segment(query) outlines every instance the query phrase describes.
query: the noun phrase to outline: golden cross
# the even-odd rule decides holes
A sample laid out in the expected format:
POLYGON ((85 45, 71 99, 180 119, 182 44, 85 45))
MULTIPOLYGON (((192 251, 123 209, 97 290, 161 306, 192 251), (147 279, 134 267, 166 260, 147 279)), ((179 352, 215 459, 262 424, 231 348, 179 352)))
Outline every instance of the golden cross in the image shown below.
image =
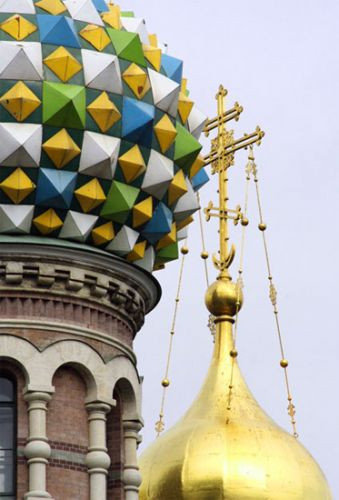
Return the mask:
POLYGON ((231 110, 225 110, 225 98, 227 94, 227 90, 220 84, 219 90, 216 96, 218 107, 218 113, 216 117, 207 121, 204 131, 207 138, 211 131, 217 128, 218 132, 217 137, 211 141, 212 146, 209 154, 204 157, 205 165, 211 165, 212 170, 212 174, 218 173, 219 179, 219 207, 215 207, 211 201, 205 211, 207 221, 212 217, 219 217, 219 231, 220 241, 219 258, 213 257, 214 264, 220 272, 219 279, 231 279, 228 270, 232 263, 235 255, 235 248, 233 244, 229 250, 229 235, 228 220, 231 219, 235 224, 244 219, 239 205, 234 211, 228 207, 228 176, 227 172, 228 168, 234 164, 234 156, 237 150, 245 149, 255 143, 259 146, 264 135, 264 133, 258 126, 252 134, 244 134, 243 138, 234 139, 234 131, 226 129, 226 123, 232 120, 238 121, 240 115, 244 109, 236 102, 231 110))

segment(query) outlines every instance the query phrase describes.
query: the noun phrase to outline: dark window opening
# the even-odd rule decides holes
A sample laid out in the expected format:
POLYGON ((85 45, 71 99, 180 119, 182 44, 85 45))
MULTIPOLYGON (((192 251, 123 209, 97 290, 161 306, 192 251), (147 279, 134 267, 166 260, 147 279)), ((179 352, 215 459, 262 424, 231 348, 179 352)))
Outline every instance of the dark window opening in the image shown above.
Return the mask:
POLYGON ((15 500, 16 496, 16 384, 10 375, 0 373, 0 500, 15 500))

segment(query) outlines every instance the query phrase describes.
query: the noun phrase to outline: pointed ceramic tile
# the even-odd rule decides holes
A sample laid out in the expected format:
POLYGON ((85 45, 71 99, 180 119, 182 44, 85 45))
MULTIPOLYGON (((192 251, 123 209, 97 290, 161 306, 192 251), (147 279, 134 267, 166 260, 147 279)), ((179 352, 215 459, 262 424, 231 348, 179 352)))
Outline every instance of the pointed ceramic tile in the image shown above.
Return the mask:
POLYGON ((130 88, 138 99, 142 99, 150 89, 150 84, 149 80, 148 75, 142 68, 134 63, 133 63, 123 72, 123 78, 126 83, 130 88))
POLYGON ((4 123, 0 123, 0 142, 1 146, 0 151, 0 164, 6 166, 38 167, 40 162, 42 137, 42 125, 28 124, 4 123))
POLYGON ((138 243, 136 243, 136 244, 130 253, 126 257, 128 262, 133 262, 137 260, 139 260, 143 258, 145 254, 147 243, 146 241, 142 241, 138 243))
POLYGON ((97 216, 93 215, 85 214, 73 211, 69 211, 67 215, 62 228, 59 235, 59 238, 66 239, 72 239, 81 242, 85 242, 92 230, 98 218, 97 216))
POLYGON ((32 23, 22 16, 16 14, 3 21, 0 25, 0 29, 7 33, 13 38, 17 40, 23 40, 36 31, 37 27, 32 23))
POLYGON ((187 192, 187 186, 184 174, 182 170, 179 170, 175 175, 169 187, 168 194, 168 204, 171 205, 187 192))
POLYGON ((143 258, 143 259, 135 261, 134 264, 143 269, 149 272, 152 272, 154 267, 155 257, 155 252, 153 247, 149 246, 146 250, 145 254, 143 258))
POLYGON ((199 209, 199 205, 196 194, 194 191, 192 186, 190 182, 187 182, 187 193, 182 196, 179 200, 175 206, 174 210, 174 214, 175 220, 179 222, 185 219, 190 216, 199 209))
POLYGON ((97 125, 102 132, 106 132, 117 122, 121 119, 121 114, 120 112, 112 100, 111 100, 106 92, 102 92, 96 99, 87 106, 87 110, 90 115, 97 125))
POLYGON ((122 256, 130 253, 133 249, 139 236, 138 232, 125 225, 124 224, 113 240, 106 248, 106 249, 115 253, 122 256))
POLYGON ((56 82, 44 81, 43 84, 43 123, 49 125, 59 127, 69 127, 79 129, 81 130, 85 128, 86 116, 86 91, 85 87, 78 85, 73 85, 56 82))
POLYGON ((18 168, 5 179, 0 183, 0 187, 3 192, 10 198, 13 203, 18 204, 22 202, 27 196, 33 192, 36 186, 23 170, 20 168, 18 168))
POLYGON ((13 87, 0 97, 0 103, 18 122, 22 122, 32 114, 41 104, 40 99, 29 89, 25 83, 20 81, 16 83, 13 87))
POLYGON ((91 50, 82 50, 82 54, 84 71, 84 76, 86 85, 91 88, 102 90, 118 94, 122 94, 123 90, 122 85, 120 69, 118 57, 111 54, 101 53, 91 50))
POLYGON ((80 154, 80 149, 69 134, 65 128, 62 129, 46 141, 43 145, 43 149, 52 161, 57 168, 62 168, 75 158, 80 154))
POLYGON ((0 0, 0 13, 10 13, 15 12, 21 14, 35 14, 35 10, 34 5, 32 0, 0 0))
POLYGON ((16 42, 0 41, 0 79, 25 80, 29 80, 38 81, 43 79, 42 55, 41 48, 41 44, 37 42, 16 42))
POLYGON ((59 47, 44 59, 44 64, 49 67, 58 78, 64 82, 67 82, 82 69, 82 65, 78 61, 65 47, 59 47))
POLYGON ((152 195, 158 199, 162 199, 166 192, 174 176, 174 169, 172 161, 154 150, 151 150, 151 153, 142 185, 142 190, 152 195))
POLYGON ((177 230, 176 223, 173 223, 171 227, 171 231, 163 236, 158 242, 156 248, 158 250, 159 250, 170 245, 177 242, 177 230))
POLYGON ((103 25, 103 23, 98 12, 94 6, 91 0, 64 0, 64 3, 71 15, 73 19, 77 21, 81 21, 98 25, 103 25))
POLYGON ((203 146, 191 135, 187 129, 178 122, 177 123, 177 130, 178 134, 175 143, 174 160, 177 165, 183 169, 186 174, 189 174, 191 166, 193 165, 197 158, 203 146))
POLYGON ((137 188, 118 181, 114 180, 107 195, 107 199, 100 213, 101 217, 122 224, 126 222, 132 210, 138 196, 140 190, 137 188))
POLYGON ((107 244, 114 238, 115 234, 113 224, 112 222, 108 222, 93 229, 92 232, 92 237, 93 241, 96 246, 99 246, 107 244))
POLYGON ((173 57, 166 54, 163 54, 162 61, 162 66, 164 70, 167 77, 180 84, 182 80, 183 66, 183 61, 173 57))
POLYGON ((121 14, 120 7, 117 5, 113 5, 109 4, 108 6, 109 8, 109 12, 102 12, 101 16, 104 22, 110 27, 115 29, 116 30, 121 30, 122 28, 121 19, 120 12, 121 14))
POLYGON ((60 46, 61 45, 66 47, 81 48, 76 29, 75 28, 73 19, 65 16, 59 16, 42 14, 38 14, 37 18, 40 34, 40 39, 42 43, 60 46))
POLYGON ((117 138, 93 132, 85 131, 80 161, 79 172, 92 176, 110 180, 113 179, 115 172, 120 149, 120 144, 121 140, 117 138))
POLYGON ((50 169, 40 168, 39 171, 35 201, 37 205, 57 208, 62 209, 69 209, 71 204, 76 184, 77 174, 76 172, 62 171, 54 169, 50 169))
POLYGON ((133 227, 135 228, 140 226, 144 224, 149 221, 152 217, 153 211, 153 199, 151 196, 140 202, 133 207, 133 227))
POLYGON ((87 213, 101 205, 106 199, 105 194, 98 180, 95 178, 76 189, 74 193, 83 211, 83 212, 87 213))
POLYGON ((119 157, 119 163, 123 173, 125 179, 127 183, 131 183, 137 178, 145 172, 146 166, 142 155, 139 146, 135 145, 125 153, 119 157))
POLYGON ((147 44, 143 45, 143 49, 145 57, 149 63, 153 66, 156 71, 160 71, 161 67, 161 63, 162 53, 160 48, 149 45, 146 43, 147 44))
POLYGON ((194 105, 194 102, 190 99, 182 92, 180 92, 179 97, 178 108, 178 112, 183 124, 187 124, 186 123, 194 105))
POLYGON ((57 214, 54 209, 49 209, 35 218, 33 219, 33 223, 40 233, 44 235, 47 235, 63 226, 63 222, 57 214))
POLYGON ((79 33, 80 36, 89 43, 97 50, 101 52, 111 43, 111 41, 106 32, 104 28, 93 24, 89 24, 82 29, 79 33))
POLYGON ((148 43, 148 35, 145 22, 144 19, 139 18, 125 17, 121 17, 121 22, 123 27, 127 32, 131 32, 136 33, 139 35, 141 42, 145 44, 148 43))
POLYGON ((34 209, 34 205, 0 205, 0 233, 19 234, 29 234, 31 226, 33 217, 34 209))
POLYGON ((162 153, 164 153, 171 147, 175 140, 177 135, 177 131, 170 119, 168 115, 164 114, 163 116, 157 123, 154 127, 154 131, 159 143, 162 153))
POLYGON ((63 13, 67 11, 66 7, 64 5, 61 0, 41 0, 35 3, 35 5, 49 14, 56 15, 62 14, 63 13))
POLYGON ((157 107, 163 111, 168 113, 172 116, 176 116, 178 108, 178 101, 180 90, 180 85, 172 80, 161 74, 149 68, 148 71, 151 83, 152 90, 154 102, 157 107))
POLYGON ((188 122, 188 127, 191 134, 198 140, 203 130, 207 120, 206 116, 198 109, 196 105, 194 105, 190 114, 189 113, 188 122))
POLYGON ((125 31, 107 28, 108 33, 110 37, 114 47, 117 55, 121 58, 128 61, 133 62, 141 66, 146 67, 146 63, 142 48, 142 45, 138 34, 132 33, 125 31))
POLYGON ((173 220, 173 216, 171 211, 164 203, 160 202, 155 209, 153 213, 152 218, 146 225, 141 232, 142 236, 144 237, 153 244, 157 241, 164 235, 170 232, 172 227, 173 220))
POLYGON ((153 124, 155 113, 155 107, 145 102, 141 102, 132 98, 124 98, 123 102, 122 125, 122 137, 130 142, 134 142, 143 146, 150 148, 152 143, 153 131, 153 124))
POLYGON ((198 191, 199 190, 209 181, 209 177, 205 170, 206 169, 201 169, 191 180, 191 181, 194 191, 198 191))

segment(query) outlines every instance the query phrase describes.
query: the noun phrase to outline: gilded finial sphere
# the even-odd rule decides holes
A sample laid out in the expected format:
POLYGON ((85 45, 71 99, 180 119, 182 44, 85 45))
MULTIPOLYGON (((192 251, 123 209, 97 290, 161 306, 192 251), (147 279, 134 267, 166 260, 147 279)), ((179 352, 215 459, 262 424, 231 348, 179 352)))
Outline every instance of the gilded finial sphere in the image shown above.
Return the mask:
POLYGON ((243 296, 242 291, 237 284, 229 280, 224 280, 220 279, 211 285, 208 289, 205 296, 205 303, 210 313, 217 317, 222 315, 235 316, 237 312, 241 309, 243 301, 243 296))

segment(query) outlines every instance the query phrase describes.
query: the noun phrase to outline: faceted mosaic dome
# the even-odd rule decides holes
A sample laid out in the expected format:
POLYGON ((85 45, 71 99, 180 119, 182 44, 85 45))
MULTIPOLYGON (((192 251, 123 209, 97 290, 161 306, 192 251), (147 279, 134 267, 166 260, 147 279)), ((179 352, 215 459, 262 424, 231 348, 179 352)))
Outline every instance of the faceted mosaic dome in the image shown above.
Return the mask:
POLYGON ((206 120, 190 99, 183 73, 183 62, 166 54, 154 35, 148 35, 143 20, 135 18, 131 12, 121 12, 117 5, 109 5, 103 0, 0 0, 0 233, 41 236, 74 241, 100 248, 120 256, 150 271, 178 257, 178 240, 183 238, 194 213, 198 208, 196 192, 208 179, 200 153, 201 146, 198 140, 206 120))

